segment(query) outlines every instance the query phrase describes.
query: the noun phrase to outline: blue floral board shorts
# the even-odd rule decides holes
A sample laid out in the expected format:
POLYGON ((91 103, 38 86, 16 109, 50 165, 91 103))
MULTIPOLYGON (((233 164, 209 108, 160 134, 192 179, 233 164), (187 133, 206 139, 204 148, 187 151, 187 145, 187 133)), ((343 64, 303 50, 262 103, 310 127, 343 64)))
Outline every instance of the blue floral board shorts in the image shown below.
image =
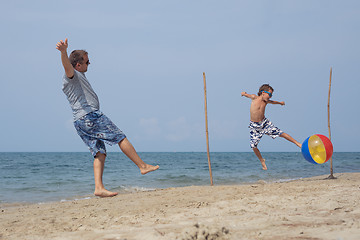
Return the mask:
POLYGON ((280 128, 275 127, 271 121, 266 118, 265 118, 260 122, 256 122, 250 121, 249 127, 250 129, 250 144, 251 148, 255 148, 258 144, 264 134, 271 136, 274 139, 279 136, 284 132, 279 129, 280 128))
POLYGON ((126 137, 124 133, 105 115, 99 111, 94 111, 82 117, 74 122, 74 125, 76 129, 78 134, 84 142, 88 147, 92 155, 95 157, 98 152, 106 154, 106 148, 104 143, 111 145, 117 144, 121 141, 126 137))

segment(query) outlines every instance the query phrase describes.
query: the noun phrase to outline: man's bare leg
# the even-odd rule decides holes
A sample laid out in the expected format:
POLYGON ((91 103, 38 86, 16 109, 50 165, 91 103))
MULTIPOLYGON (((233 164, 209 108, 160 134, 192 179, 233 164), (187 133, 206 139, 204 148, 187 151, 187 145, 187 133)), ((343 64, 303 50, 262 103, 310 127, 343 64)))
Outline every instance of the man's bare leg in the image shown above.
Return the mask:
POLYGON ((291 142, 295 144, 300 148, 302 147, 302 144, 298 142, 288 134, 287 133, 283 133, 279 136, 282 137, 291 142))
POLYGON ((260 161, 262 166, 263 170, 267 170, 267 167, 265 163, 265 160, 262 156, 259 150, 257 149, 259 148, 254 147, 253 150, 256 155, 260 161))
POLYGON ((141 172, 141 174, 145 174, 152 171, 156 170, 160 167, 158 165, 156 166, 150 165, 145 163, 138 155, 132 144, 125 138, 118 144, 123 153, 135 163, 139 168, 141 172))
POLYGON ((103 184, 102 178, 104 169, 106 155, 98 152, 94 159, 94 174, 95 186, 95 190, 94 195, 101 197, 112 197, 117 195, 118 194, 117 192, 113 192, 106 190, 103 184))

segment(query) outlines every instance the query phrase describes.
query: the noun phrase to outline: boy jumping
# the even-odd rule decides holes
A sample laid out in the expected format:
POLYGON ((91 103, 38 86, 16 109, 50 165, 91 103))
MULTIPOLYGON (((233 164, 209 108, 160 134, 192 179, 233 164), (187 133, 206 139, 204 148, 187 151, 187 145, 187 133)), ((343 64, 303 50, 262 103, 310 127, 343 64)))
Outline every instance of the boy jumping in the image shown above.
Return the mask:
POLYGON ((294 139, 289 135, 273 125, 265 116, 265 109, 268 104, 276 104, 285 105, 285 102, 281 102, 270 100, 272 96, 274 89, 268 84, 263 84, 259 89, 258 95, 252 94, 247 94, 246 92, 242 92, 241 95, 246 97, 252 99, 250 110, 250 122, 249 126, 250 130, 250 145, 256 155, 259 159, 262 165, 264 171, 268 169, 265 163, 265 160, 262 156, 257 146, 261 139, 264 134, 271 136, 274 139, 279 136, 282 137, 295 144, 301 149, 301 144, 294 139))

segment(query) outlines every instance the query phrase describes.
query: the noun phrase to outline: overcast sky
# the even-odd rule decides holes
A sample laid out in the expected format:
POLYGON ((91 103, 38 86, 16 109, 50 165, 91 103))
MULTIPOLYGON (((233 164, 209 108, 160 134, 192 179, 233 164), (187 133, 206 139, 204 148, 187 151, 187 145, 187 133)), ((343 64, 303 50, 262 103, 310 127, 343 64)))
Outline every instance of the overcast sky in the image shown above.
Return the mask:
MULTIPOLYGON (((333 70, 331 97, 331 128, 334 151, 359 151, 360 119, 359 109, 360 1, 305 0, 291 1, 190 0, 126 1, 21 1, 14 0, 0 2, 1 52, 0 65, 2 90, 0 96, 1 125, 0 151, 88 151, 73 127, 71 109, 61 89, 63 70, 56 44, 61 39, 69 38, 69 53, 75 49, 85 49, 89 52, 90 66, 86 75, 100 99, 101 110, 123 131, 139 152, 150 151, 206 151, 203 80, 202 73, 206 72, 207 86, 210 151, 250 152, 248 128, 250 100, 241 96, 241 92, 256 93, 262 83, 269 83, 274 89, 273 100, 285 101, 286 105, 267 105, 266 116, 276 125, 302 143, 310 135, 318 133, 328 135, 327 108, 330 66, 333 70)), ((265 135, 259 145, 261 151, 299 151, 295 145, 281 138, 273 140, 265 135)), ((107 151, 120 151, 114 145, 107 151)))

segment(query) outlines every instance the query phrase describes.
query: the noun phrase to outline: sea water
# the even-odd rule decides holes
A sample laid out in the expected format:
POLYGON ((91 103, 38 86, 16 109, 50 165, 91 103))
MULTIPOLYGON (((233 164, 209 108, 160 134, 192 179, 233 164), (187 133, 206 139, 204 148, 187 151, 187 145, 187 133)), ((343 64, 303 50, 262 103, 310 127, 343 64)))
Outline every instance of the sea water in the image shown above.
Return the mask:
MULTIPOLYGON (((0 204, 27 203, 40 203, 52 201, 62 201, 87 198, 93 197, 94 186, 93 171, 93 158, 89 153, 0 153, 0 204)), ((103 181, 108 190, 115 191, 122 193, 138 191, 147 191, 161 188, 178 187, 197 185, 210 185, 210 177, 207 153, 198 152, 176 153, 155 152, 147 153, 139 153, 140 157, 147 163, 160 166, 159 170, 145 175, 141 175, 138 168, 122 152, 109 152, 106 160, 103 181)), ((304 159, 301 153, 295 152, 264 152, 263 156, 266 160, 268 170, 263 172, 260 162, 252 152, 216 152, 210 154, 210 160, 214 185, 246 184, 261 181, 269 182, 286 181, 314 176, 330 174, 330 162, 319 165, 311 164, 304 159)), ((360 152, 350 153, 351 152, 341 153, 335 152, 333 156, 333 167, 334 173, 351 172, 360 172, 360 152)))

